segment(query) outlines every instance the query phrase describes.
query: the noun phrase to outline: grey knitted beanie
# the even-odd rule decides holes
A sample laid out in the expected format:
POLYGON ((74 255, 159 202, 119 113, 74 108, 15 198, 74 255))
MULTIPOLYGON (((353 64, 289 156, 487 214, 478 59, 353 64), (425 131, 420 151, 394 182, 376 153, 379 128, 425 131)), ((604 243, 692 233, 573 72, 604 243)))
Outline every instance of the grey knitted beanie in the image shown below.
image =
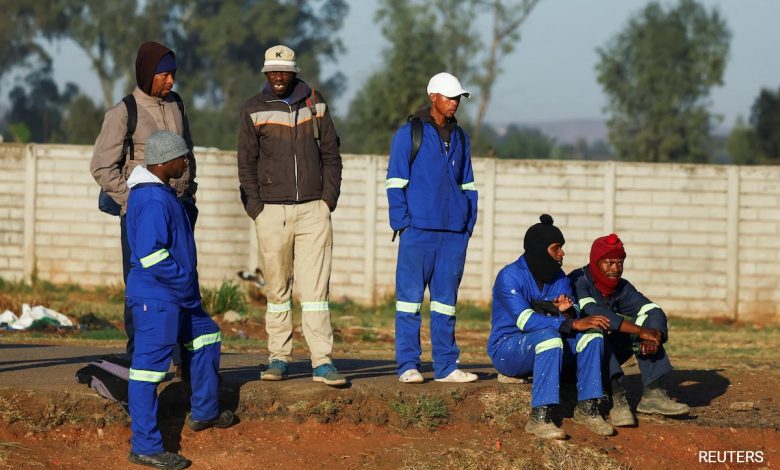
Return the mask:
POLYGON ((189 150, 183 138, 177 134, 169 131, 157 130, 147 140, 145 146, 145 165, 162 164, 188 154, 189 150))

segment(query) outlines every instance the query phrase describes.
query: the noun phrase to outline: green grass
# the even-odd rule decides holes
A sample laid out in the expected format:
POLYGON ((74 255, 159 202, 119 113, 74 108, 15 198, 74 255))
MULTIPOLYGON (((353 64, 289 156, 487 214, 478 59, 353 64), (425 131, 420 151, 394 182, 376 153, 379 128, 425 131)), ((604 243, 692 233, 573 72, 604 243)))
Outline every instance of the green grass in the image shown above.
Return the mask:
POLYGON ((246 296, 238 284, 232 281, 225 281, 217 288, 207 288, 201 287, 202 304, 204 309, 212 315, 219 315, 231 310, 242 313, 246 310, 247 304, 246 296))
POLYGON ((402 427, 405 428, 412 426, 424 429, 433 429, 446 422, 449 415, 449 410, 444 400, 440 397, 421 394, 423 395, 400 397, 389 402, 389 406, 398 416, 402 427))

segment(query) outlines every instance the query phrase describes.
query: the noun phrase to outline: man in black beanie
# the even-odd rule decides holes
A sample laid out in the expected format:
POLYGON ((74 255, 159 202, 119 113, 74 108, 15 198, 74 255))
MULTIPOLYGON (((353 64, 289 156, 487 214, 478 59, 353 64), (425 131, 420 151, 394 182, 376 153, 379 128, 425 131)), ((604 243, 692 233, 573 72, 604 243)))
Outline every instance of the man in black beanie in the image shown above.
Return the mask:
POLYGON ((603 395, 601 372, 601 359, 603 351, 603 332, 609 325, 607 317, 597 316, 579 318, 579 311, 573 306, 571 284, 562 269, 564 236, 548 214, 542 214, 539 222, 529 228, 524 239, 524 254, 499 272, 493 287, 492 326, 488 344, 488 354, 499 373, 512 377, 533 375, 531 414, 525 428, 527 432, 546 439, 565 439, 565 433, 552 420, 552 408, 560 404, 560 377, 562 365, 576 364, 578 399, 573 420, 598 435, 611 435, 615 430, 600 415, 597 402, 603 395))
MULTIPOLYGON (((165 46, 155 42, 145 42, 139 47, 135 63, 137 87, 117 105, 106 112, 101 131, 96 140, 90 167, 94 178, 108 197, 116 203, 120 221, 123 267, 123 278, 126 284, 130 266, 130 249, 128 243, 125 213, 129 194, 127 180, 135 167, 144 163, 145 145, 148 137, 158 130, 166 130, 176 133, 185 139, 189 152, 186 156, 188 165, 181 177, 166 181, 176 192, 178 199, 184 204, 190 224, 193 230, 198 213, 194 196, 197 186, 194 181, 196 168, 190 131, 180 98, 172 89, 177 67, 174 52, 165 46), (135 115, 135 124, 133 128, 131 115, 135 115), (124 142, 129 133, 129 142, 124 142)), ((126 352, 132 359, 135 329, 130 308, 126 304, 124 313, 125 327, 128 338, 126 352)), ((174 365, 181 364, 180 352, 177 348, 173 356, 174 365)))

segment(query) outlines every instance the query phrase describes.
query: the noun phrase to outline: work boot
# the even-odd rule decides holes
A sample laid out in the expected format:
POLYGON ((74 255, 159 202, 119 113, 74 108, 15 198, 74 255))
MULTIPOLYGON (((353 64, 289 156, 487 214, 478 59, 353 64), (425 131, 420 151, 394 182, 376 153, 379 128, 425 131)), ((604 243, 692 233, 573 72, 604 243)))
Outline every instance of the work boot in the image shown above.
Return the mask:
POLYGON ((612 406, 609 413, 610 422, 614 426, 618 426, 623 427, 636 425, 636 421, 627 400, 625 390, 622 389, 613 391, 612 400, 612 406))
POLYGON ((222 428, 229 428, 236 422, 236 416, 231 410, 227 409, 221 412, 216 418, 211 420, 201 421, 191 419, 191 415, 187 415, 187 423, 190 428, 191 429, 196 432, 204 430, 211 427, 222 428))
POLYGON ((184 469, 190 466, 192 462, 178 454, 170 452, 162 452, 157 454, 147 455, 141 455, 130 452, 128 459, 130 463, 153 467, 158 469, 171 470, 177 470, 184 469))
POLYGON ((551 407, 547 406, 541 406, 539 407, 533 407, 525 427, 525 431, 538 437, 544 439, 565 439, 565 432, 555 424, 551 417, 551 407))
POLYGON ((637 407, 637 412, 648 414, 660 414, 666 416, 679 416, 688 414, 690 410, 689 406, 685 404, 676 402, 669 397, 665 390, 659 387, 645 387, 643 393, 643 395, 637 407))
POLYGON ((265 371, 261 372, 260 380, 271 381, 279 381, 287 378, 288 370, 288 366, 287 362, 280 360, 276 359, 272 359, 267 367, 265 371))
POLYGON ((590 431, 598 435, 609 436, 614 434, 614 428, 604 420, 600 413, 597 399, 590 399, 586 400, 581 400, 577 402, 572 420, 577 423, 585 427, 590 431))

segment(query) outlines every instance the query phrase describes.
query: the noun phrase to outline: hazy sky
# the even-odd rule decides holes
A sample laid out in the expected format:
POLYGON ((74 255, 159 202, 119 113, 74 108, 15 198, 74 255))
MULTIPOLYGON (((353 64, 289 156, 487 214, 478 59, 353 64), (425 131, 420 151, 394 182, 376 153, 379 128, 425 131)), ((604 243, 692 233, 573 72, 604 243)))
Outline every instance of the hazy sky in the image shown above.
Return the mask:
MULTIPOLYGON (((522 28, 520 45, 503 62, 504 71, 495 84, 493 98, 488 113, 488 122, 499 124, 515 121, 521 122, 589 118, 603 118, 604 95, 596 80, 594 67, 598 59, 595 49, 604 45, 624 27, 629 17, 649 2, 642 0, 541 0, 522 28)), ((780 27, 780 0, 699 0, 709 8, 718 7, 732 32, 731 52, 724 79, 724 86, 714 89, 711 96, 714 111, 725 116, 724 125, 731 126, 738 115, 746 116, 761 87, 780 88, 780 27)), ((326 76, 337 70, 342 71, 348 79, 346 92, 339 100, 331 100, 335 112, 342 114, 361 85, 382 63, 381 51, 386 43, 374 21, 377 0, 348 0, 350 12, 340 33, 346 50, 335 63, 325 65, 326 76)), ((55 75, 62 81, 73 81, 97 99, 99 95, 99 88, 92 74, 84 74, 88 64, 83 52, 64 44, 55 49, 55 75)), ((489 26, 486 14, 476 24, 486 30, 489 26)), ((258 68, 263 55, 258 52, 258 68)))

